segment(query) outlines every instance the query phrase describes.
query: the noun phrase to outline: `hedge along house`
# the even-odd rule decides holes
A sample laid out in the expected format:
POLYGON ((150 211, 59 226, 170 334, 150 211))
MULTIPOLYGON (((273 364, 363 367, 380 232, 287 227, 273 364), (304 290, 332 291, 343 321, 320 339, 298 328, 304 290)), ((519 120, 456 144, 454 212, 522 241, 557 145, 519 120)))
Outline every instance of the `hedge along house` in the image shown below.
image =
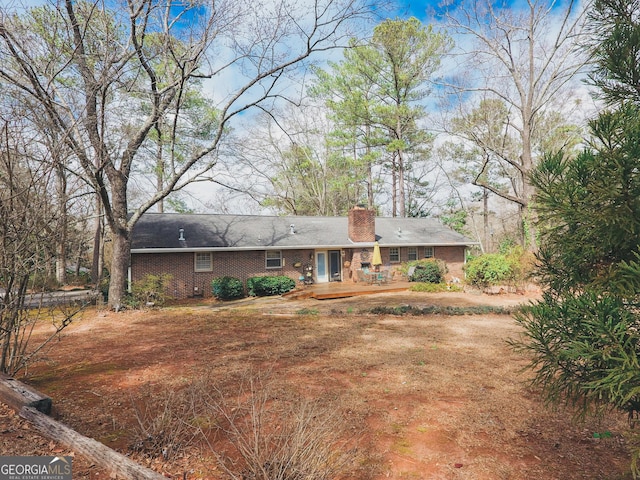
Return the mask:
POLYGON ((286 275, 297 281, 309 276, 316 283, 337 281, 356 282, 356 270, 370 264, 375 241, 379 243, 384 269, 397 269, 402 262, 432 257, 446 261, 450 276, 461 277, 466 248, 476 243, 431 218, 394 218, 376 217, 373 211, 360 207, 356 207, 349 211, 348 217, 258 216, 203 214, 144 214, 134 228, 131 255, 130 280, 135 282, 149 275, 170 274, 171 278, 168 294, 176 298, 211 295, 211 281, 216 277, 231 276, 245 281, 250 277, 268 275, 286 275))

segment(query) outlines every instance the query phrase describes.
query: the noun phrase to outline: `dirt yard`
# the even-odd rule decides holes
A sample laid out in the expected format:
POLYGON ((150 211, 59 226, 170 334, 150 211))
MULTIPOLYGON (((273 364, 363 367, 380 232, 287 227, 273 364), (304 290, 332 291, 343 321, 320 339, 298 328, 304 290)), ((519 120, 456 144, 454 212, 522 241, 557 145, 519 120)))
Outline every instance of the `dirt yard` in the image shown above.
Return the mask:
MULTIPOLYGON (((71 326, 22 379, 53 398, 57 419, 172 478, 226 479, 208 450, 190 446, 178 451, 170 462, 132 449, 136 420, 133 405, 145 401, 145 396, 180 390, 204 377, 232 396, 235 382, 252 372, 267 372, 282 392, 332 400, 361 454, 347 477, 355 480, 410 479, 604 479, 619 480, 631 478, 627 473, 630 460, 623 436, 627 423, 616 415, 580 423, 572 423, 570 410, 546 408, 537 392, 527 387, 526 359, 513 352, 505 342, 520 333, 510 315, 374 315, 363 310, 378 306, 464 306, 487 305, 513 307, 531 298, 517 295, 430 294, 406 292, 356 297, 342 300, 288 300, 280 298, 178 305, 154 311, 114 313, 92 310, 71 326)), ((0 449, 3 455, 47 455, 72 453, 36 434, 4 406, 0 410, 0 449)), ((109 473, 76 456, 74 463, 74 478, 110 479, 109 473)))

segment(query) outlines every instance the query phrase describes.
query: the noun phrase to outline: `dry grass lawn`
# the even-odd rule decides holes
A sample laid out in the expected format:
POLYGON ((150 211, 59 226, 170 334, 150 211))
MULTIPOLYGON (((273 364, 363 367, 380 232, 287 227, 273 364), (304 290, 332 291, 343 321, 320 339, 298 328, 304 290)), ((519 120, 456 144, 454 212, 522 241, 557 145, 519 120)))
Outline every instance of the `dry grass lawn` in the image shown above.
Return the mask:
MULTIPOLYGON (((55 415, 66 424, 173 478, 226 479, 208 447, 200 449, 196 443, 176 448, 172 459, 131 449, 137 443, 135 405, 160 410, 157 399, 168 399, 166 392, 180 392, 206 379, 208 387, 221 392, 233 403, 247 379, 262 375, 281 398, 301 398, 325 400, 340 419, 342 442, 359 453, 343 478, 362 479, 627 479, 629 459, 623 435, 627 424, 616 415, 574 424, 570 410, 546 408, 537 391, 526 386, 530 374, 522 371, 528 360, 513 352, 505 342, 520 333, 510 315, 376 315, 366 312, 374 306, 485 305, 512 307, 530 298, 514 295, 429 294, 407 292, 325 301, 294 301, 278 298, 222 303, 178 305, 154 311, 114 313, 92 310, 66 330, 58 342, 31 368, 24 380, 54 399, 55 415)), ((4 408, 0 412, 0 446, 4 454, 71 453, 40 437, 4 408)), ((77 457, 73 478, 109 479, 109 474, 77 457)), ((222 435, 213 428, 209 439, 214 450, 234 456, 222 435)))

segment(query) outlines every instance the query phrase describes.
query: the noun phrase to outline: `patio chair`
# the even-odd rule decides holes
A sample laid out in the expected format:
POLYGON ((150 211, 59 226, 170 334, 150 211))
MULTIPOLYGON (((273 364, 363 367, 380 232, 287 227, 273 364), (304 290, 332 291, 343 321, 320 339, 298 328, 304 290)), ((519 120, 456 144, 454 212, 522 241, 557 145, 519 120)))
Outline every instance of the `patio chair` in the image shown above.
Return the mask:
POLYGON ((371 276, 366 274, 364 270, 359 269, 355 272, 357 272, 357 279, 358 283, 371 283, 371 276))

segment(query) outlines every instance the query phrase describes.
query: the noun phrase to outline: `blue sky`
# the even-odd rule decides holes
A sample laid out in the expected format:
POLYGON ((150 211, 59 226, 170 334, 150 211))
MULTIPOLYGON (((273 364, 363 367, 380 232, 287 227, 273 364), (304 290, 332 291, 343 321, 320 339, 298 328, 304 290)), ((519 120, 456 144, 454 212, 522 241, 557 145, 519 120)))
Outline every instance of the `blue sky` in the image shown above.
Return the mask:
MULTIPOLYGON (((394 2, 396 6, 393 10, 393 12, 388 15, 389 17, 398 16, 402 18, 406 18, 412 16, 422 19, 426 18, 426 12, 428 8, 437 8, 441 1, 423 0, 400 0, 394 2)), ((15 8, 22 6, 29 7, 41 5, 49 3, 55 3, 56 0, 0 0, 0 8, 9 7, 15 8)))
MULTIPOLYGON (((388 18, 396 17, 405 18, 412 16, 424 21, 428 16, 427 11, 431 12, 440 10, 445 4, 450 8, 459 4, 462 0, 394 0, 388 13, 382 15, 388 18)), ((0 8, 10 7, 11 8, 17 8, 21 6, 30 7, 39 5, 55 3, 57 0, 0 0, 0 8)), ((524 0, 503 0, 503 3, 513 7, 524 0)), ((561 2, 553 2, 559 5, 561 2)))

